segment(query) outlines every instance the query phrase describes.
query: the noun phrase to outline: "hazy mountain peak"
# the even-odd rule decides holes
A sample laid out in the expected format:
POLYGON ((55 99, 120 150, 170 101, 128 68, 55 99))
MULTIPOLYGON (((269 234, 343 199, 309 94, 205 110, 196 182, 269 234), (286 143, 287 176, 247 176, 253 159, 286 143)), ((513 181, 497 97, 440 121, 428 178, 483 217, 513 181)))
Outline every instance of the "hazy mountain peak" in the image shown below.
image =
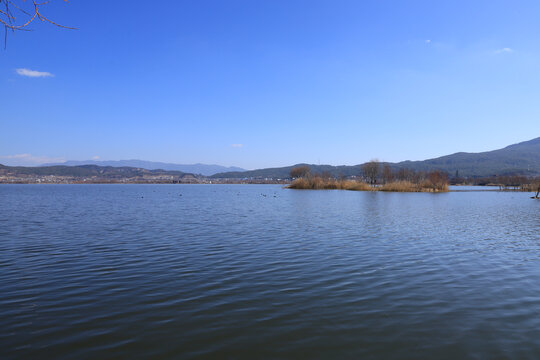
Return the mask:
POLYGON ((135 159, 128 160, 86 160, 80 161, 74 160, 70 160, 63 163, 56 163, 44 164, 41 166, 52 166, 61 165, 70 166, 91 165, 120 167, 130 167, 141 168, 149 170, 156 170, 158 169, 172 171, 178 171, 195 174, 201 174, 205 176, 209 176, 221 172, 240 171, 244 171, 246 170, 238 167, 228 167, 212 164, 211 165, 198 163, 196 164, 179 164, 147 161, 135 159))

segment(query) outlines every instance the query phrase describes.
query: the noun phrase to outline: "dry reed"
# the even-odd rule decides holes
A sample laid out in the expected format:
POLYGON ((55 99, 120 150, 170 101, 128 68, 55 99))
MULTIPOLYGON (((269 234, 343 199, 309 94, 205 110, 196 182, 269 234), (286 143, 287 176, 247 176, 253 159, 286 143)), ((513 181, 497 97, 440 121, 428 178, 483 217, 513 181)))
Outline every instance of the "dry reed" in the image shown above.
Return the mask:
POLYGON ((428 180, 426 180, 418 184, 407 181, 402 181, 390 182, 380 186, 371 186, 365 182, 348 180, 323 179, 323 178, 316 176, 317 177, 299 178, 294 180, 288 187, 288 188, 294 189, 330 190, 333 189, 359 191, 375 191, 398 192, 448 192, 448 185, 441 183, 435 184, 428 180))

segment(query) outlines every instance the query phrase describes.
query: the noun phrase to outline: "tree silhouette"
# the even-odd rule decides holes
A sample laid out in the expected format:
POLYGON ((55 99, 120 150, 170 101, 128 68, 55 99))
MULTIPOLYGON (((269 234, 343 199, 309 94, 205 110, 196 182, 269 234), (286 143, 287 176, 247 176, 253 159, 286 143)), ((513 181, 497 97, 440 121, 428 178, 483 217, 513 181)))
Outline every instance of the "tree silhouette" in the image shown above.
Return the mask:
POLYGON ((378 160, 374 159, 362 165, 362 171, 364 175, 367 179, 370 184, 373 185, 376 183, 380 170, 380 164, 378 160))
POLYGON ((310 170, 309 166, 297 166, 299 167, 292 168, 290 172, 291 179, 292 178, 300 178, 308 176, 310 174, 310 170))

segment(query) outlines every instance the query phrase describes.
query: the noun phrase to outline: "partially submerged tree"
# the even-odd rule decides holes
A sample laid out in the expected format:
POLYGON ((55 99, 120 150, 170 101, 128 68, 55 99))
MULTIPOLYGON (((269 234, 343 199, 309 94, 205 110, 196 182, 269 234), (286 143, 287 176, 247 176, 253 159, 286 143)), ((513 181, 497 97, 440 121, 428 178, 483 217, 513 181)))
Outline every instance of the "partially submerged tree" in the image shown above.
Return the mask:
POLYGON ((533 192, 537 192, 536 193, 534 197, 534 198, 539 199, 540 191, 540 178, 535 178, 531 183, 531 188, 533 192))
POLYGON ((436 171, 429 172, 427 175, 427 179, 431 184, 434 190, 446 190, 449 182, 447 173, 436 170, 436 171))

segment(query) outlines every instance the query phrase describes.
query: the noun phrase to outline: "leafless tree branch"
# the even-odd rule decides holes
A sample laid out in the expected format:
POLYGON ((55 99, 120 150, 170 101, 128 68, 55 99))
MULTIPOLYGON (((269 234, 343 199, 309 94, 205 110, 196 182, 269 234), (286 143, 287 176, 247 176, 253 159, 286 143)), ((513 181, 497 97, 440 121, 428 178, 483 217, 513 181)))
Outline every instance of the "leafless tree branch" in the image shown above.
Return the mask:
MULTIPOLYGON (((4 49, 7 45, 7 35, 8 31, 30 31, 28 27, 34 20, 38 19, 43 22, 47 22, 59 27, 67 29, 77 29, 75 28, 59 24, 46 17, 42 12, 41 7, 49 4, 52 0, 48 0, 43 2, 38 2, 35 0, 0 0, 0 26, 4 26, 5 33, 4 36, 4 49), (14 11, 18 15, 14 16, 14 11)), ((67 0, 63 2, 68 2, 67 0)))
MULTIPOLYGON (((76 28, 63 25, 57 23, 48 18, 42 11, 42 7, 50 3, 51 1, 38 2, 35 0, 19 0, 17 5, 16 0, 0 0, 0 5, 3 5, 3 10, 0 10, 0 23, 4 26, 6 30, 21 30, 25 28, 35 20, 38 19, 44 22, 48 22, 59 27, 69 29, 76 29, 76 28), (16 22, 20 19, 15 16, 11 10, 12 8, 17 11, 22 18, 21 22, 16 22), (23 4, 27 4, 28 9, 23 8, 23 4)), ((63 1, 67 2, 69 1, 65 0, 63 1)))

